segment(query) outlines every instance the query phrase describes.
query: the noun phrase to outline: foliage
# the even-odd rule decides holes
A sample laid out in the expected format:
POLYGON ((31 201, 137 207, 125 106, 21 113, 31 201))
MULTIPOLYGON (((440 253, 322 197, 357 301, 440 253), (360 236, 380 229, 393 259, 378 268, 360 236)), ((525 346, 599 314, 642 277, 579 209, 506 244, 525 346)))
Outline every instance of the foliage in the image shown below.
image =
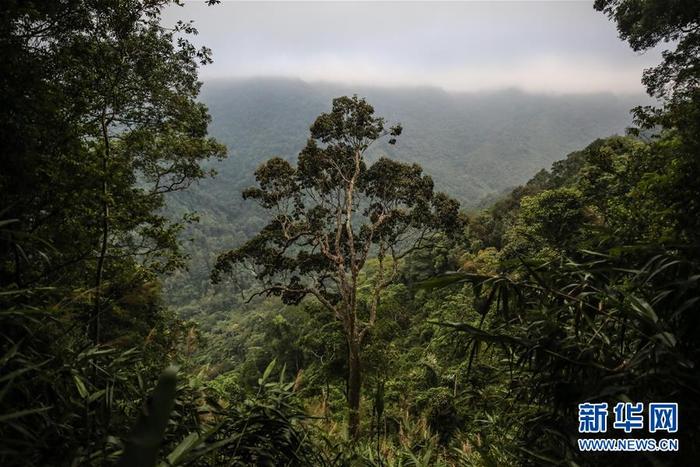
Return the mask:
POLYGON ((125 444, 124 452, 117 465, 122 466, 147 467, 155 465, 162 440, 170 417, 170 413, 173 409, 176 394, 177 368, 168 368, 161 376, 154 390, 146 413, 142 414, 137 421, 125 444))
POLYGON ((197 64, 210 62, 208 49, 196 50, 185 37, 195 31, 181 23, 171 30, 160 24, 160 13, 168 2, 111 1, 107 2, 13 2, 2 14, 2 78, 3 100, 2 123, 3 170, 0 180, 4 218, 16 221, 8 227, 2 247, 1 284, 14 284, 18 287, 62 284, 93 289, 92 311, 84 316, 95 342, 102 341, 102 321, 110 291, 106 278, 123 274, 125 269, 139 267, 154 274, 184 265, 177 237, 183 225, 162 215, 165 193, 180 190, 207 175, 200 162, 223 156, 224 148, 206 134, 209 117, 205 107, 195 100, 201 86, 197 79, 197 64))
POLYGON ((511 93, 453 96, 430 90, 366 90, 384 114, 403 118, 408 131, 395 146, 402 127, 389 127, 363 98, 341 97, 315 120, 305 147, 299 135, 338 87, 309 88, 289 81, 212 85, 206 92, 220 119, 212 123, 216 133, 237 144, 235 162, 219 163, 225 148, 208 136, 209 110, 198 101, 197 67, 211 61, 208 48, 196 49, 186 37, 197 32, 190 22, 164 27, 161 12, 171 1, 89 1, 75 2, 9 2, 0 18, 0 143, 2 155, 0 227, 0 461, 4 465, 314 465, 325 466, 590 465, 620 463, 617 454, 579 452, 575 407, 582 401, 675 401, 681 410, 680 452, 627 454, 634 465, 692 465, 698 456, 700 357, 697 310, 700 301, 699 190, 698 6, 692 2, 600 0, 594 4, 616 22, 622 38, 639 52, 669 41, 661 65, 646 71, 642 80, 661 107, 639 107, 631 134, 599 139, 534 175, 525 185, 479 204, 479 198, 520 182, 555 156, 620 128, 611 97, 552 98, 511 93), (231 200, 226 190, 246 184, 263 156, 278 154, 254 171, 258 184, 243 194, 263 205, 259 210, 231 200), (469 206, 485 207, 463 216, 456 201, 439 192, 418 163, 469 206), (193 271, 184 272, 183 236, 192 236, 193 271), (224 171, 221 180, 184 190, 212 173, 215 166, 224 171), (204 207, 200 226, 192 226, 193 207, 204 207), (231 281, 212 286, 206 276, 214 265, 214 277, 231 281), (244 300, 263 283, 265 296, 244 300), (179 318, 163 302, 177 303, 179 318), (175 276, 161 288, 162 273, 175 276), (252 264, 255 275, 238 267, 252 264))
POLYGON ((3 439, 2 461, 3 465, 51 465, 78 462, 83 465, 100 464, 107 459, 114 459, 118 451, 109 436, 126 436, 125 431, 138 411, 138 403, 154 383, 153 378, 158 372, 164 356, 172 355, 177 345, 178 328, 183 331, 184 325, 164 314, 161 318, 164 328, 152 330, 150 336, 136 347, 99 347, 91 345, 65 305, 50 305, 57 291, 49 290, 4 291, 2 295, 2 372, 1 427, 3 439), (43 308, 36 306, 42 301, 47 305, 43 308), (25 304, 31 298, 34 305, 25 304))
MULTIPOLYGON (((207 136, 207 108, 195 100, 201 86, 197 79, 197 66, 210 62, 209 49, 196 49, 186 38, 197 30, 182 22, 169 29, 161 24, 161 12, 171 1, 131 1, 39 2, 11 2, 3 6, 0 22, 0 61, 2 171, 0 178, 0 304, 3 333, 0 339, 2 375, 2 447, 0 454, 3 465, 106 465, 116 461, 141 402, 169 362, 185 361, 197 338, 191 323, 180 321, 162 305, 157 275, 184 266, 178 236, 184 220, 170 219, 162 212, 166 193, 181 190, 210 173, 200 164, 223 155, 225 148, 207 136)), ((172 419, 179 422, 166 433, 166 443, 198 425, 194 390, 177 403, 172 419)))
MULTIPOLYGON (((700 351, 691 337, 698 331, 692 308, 700 299, 696 264, 662 254, 654 256, 639 271, 627 268, 624 257, 592 253, 586 262, 549 263, 528 267, 523 277, 516 281, 503 276, 476 283, 494 290, 492 311, 497 317, 485 331, 462 324, 449 325, 478 341, 503 348, 512 366, 518 368, 518 379, 513 381, 516 399, 538 407, 522 425, 522 434, 530 451, 537 452, 540 457, 580 462, 581 455, 576 447, 575 408, 582 401, 642 401, 675 400, 683 407, 683 417, 692 427, 698 417, 697 396, 698 371, 694 364, 700 351)), ((685 448, 679 457, 692 460, 697 433, 690 430, 680 436, 685 448)), ((605 456, 587 457, 586 462, 603 461, 605 456)), ((475 281, 470 275, 458 280, 475 281)))

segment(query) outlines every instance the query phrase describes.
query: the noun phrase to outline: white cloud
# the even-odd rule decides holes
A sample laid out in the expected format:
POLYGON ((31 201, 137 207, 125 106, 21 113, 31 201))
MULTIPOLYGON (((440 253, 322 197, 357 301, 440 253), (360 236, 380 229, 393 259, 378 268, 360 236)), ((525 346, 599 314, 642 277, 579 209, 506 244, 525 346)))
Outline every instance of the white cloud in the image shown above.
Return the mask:
POLYGON ((188 2, 185 8, 172 8, 166 12, 165 22, 171 22, 178 18, 193 18, 200 32, 195 41, 213 48, 215 63, 201 70, 203 78, 274 76, 365 84, 392 85, 430 85, 458 91, 475 91, 514 87, 529 91, 558 93, 577 92, 598 92, 635 93, 643 91, 640 81, 642 70, 660 61, 658 50, 642 55, 635 53, 617 37, 614 25, 592 8, 591 2, 557 2, 359 3, 261 3, 229 2, 208 8, 200 2, 188 2))

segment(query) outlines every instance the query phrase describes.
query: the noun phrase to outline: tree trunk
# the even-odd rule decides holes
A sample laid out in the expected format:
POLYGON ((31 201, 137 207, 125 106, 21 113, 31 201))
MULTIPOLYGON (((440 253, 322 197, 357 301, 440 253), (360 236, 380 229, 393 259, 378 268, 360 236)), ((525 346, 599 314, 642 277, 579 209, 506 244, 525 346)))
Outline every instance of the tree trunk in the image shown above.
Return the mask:
POLYGON ((107 123, 103 114, 101 122, 102 134, 104 147, 103 151, 102 166, 102 206, 100 252, 97 261, 95 283, 95 296, 94 300, 93 311, 88 329, 92 329, 92 339, 95 344, 100 344, 102 302, 102 288, 104 265, 108 246, 109 224, 109 218, 110 212, 109 207, 107 178, 108 164, 108 160, 110 156, 110 143, 108 133, 107 123))
POLYGON ((361 388, 362 384, 361 374, 360 345, 354 338, 350 337, 348 345, 348 391, 347 396, 349 413, 348 430, 348 435, 351 440, 356 441, 359 437, 361 388))

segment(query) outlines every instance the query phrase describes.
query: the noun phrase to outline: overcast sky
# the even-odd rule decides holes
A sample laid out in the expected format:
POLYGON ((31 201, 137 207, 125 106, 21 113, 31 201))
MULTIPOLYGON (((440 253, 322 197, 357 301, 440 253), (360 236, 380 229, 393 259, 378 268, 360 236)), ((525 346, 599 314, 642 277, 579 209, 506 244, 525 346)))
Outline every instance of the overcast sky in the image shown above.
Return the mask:
POLYGON ((457 91, 479 91, 515 87, 526 91, 556 93, 581 93, 594 92, 643 93, 640 81, 642 70, 661 61, 659 51, 637 54, 617 37, 615 26, 602 14, 593 10, 592 1, 506 2, 243 2, 225 0, 219 5, 210 7, 199 1, 187 1, 185 7, 170 7, 164 14, 164 24, 173 23, 178 19, 193 19, 200 33, 195 42, 213 48, 214 63, 201 69, 202 79, 233 77, 277 76, 300 78, 306 81, 329 81, 359 84, 392 85, 429 85, 457 91))

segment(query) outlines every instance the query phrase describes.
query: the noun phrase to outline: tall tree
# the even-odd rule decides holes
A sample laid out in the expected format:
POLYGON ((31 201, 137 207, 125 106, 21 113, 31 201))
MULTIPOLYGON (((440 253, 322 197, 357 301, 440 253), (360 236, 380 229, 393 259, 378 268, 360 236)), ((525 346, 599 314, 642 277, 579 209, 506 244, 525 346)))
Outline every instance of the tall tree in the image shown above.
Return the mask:
POLYGON ((195 31, 191 23, 163 24, 161 11, 178 0, 120 0, 4 1, 0 13, 0 304, 2 310, 1 373, 23 375, 3 385, 0 465, 104 464, 108 436, 118 436, 155 372, 176 353, 177 337, 186 330, 163 310, 155 275, 183 264, 177 237, 182 222, 169 220, 162 211, 168 192, 179 190, 208 174, 203 162, 224 155, 225 148, 207 136, 208 110, 198 101, 197 67, 210 61, 209 49, 196 49, 187 39, 195 31), (138 346, 142 352, 119 352, 126 347, 138 346))
POLYGON ((626 40, 635 51, 644 51, 654 47, 661 42, 676 42, 675 50, 664 50, 662 63, 645 71, 643 81, 650 95, 666 98, 670 98, 677 94, 684 94, 697 91, 700 81, 700 4, 692 0, 595 0, 594 7, 616 22, 621 39, 626 40))
POLYGON ((700 242, 700 204, 695 200, 700 199, 700 159, 697 155, 700 151, 700 3, 692 0, 596 0, 594 6, 616 22, 620 37, 628 42, 635 51, 644 51, 663 43, 669 44, 662 53, 663 59, 660 64, 645 71, 642 81, 650 95, 660 99, 661 108, 641 107, 634 109, 638 122, 644 128, 663 128, 662 137, 652 144, 649 161, 646 191, 658 194, 666 206, 664 220, 676 233, 673 241, 691 244, 700 242))
POLYGON ((148 272, 168 270, 183 265, 176 236, 180 226, 161 214, 167 192, 182 190, 208 173, 200 164, 211 157, 223 157, 226 148, 207 136, 208 110, 196 100, 201 85, 196 78, 198 65, 210 62, 209 49, 197 49, 187 41, 187 34, 196 32, 191 23, 179 22, 170 29, 161 23, 161 10, 172 1, 109 0, 77 2, 16 2, 9 5, 0 19, 2 34, 0 45, 4 55, 0 84, 2 91, 2 121, 3 172, 0 176, 0 192, 5 202, 3 217, 13 219, 9 236, 0 248, 3 257, 14 258, 2 266, 0 276, 4 284, 26 285, 63 284, 93 290, 93 303, 86 317, 93 341, 100 342, 100 321, 104 311, 106 277, 123 267, 126 261, 143 264, 148 272), (29 241, 14 241, 29 234, 52 247, 48 251, 29 241))
POLYGON ((429 240, 439 232, 453 232, 460 224, 457 202, 444 194, 434 192, 432 179, 423 173, 421 167, 381 158, 369 166, 366 161, 366 151, 374 142, 386 136, 393 145, 403 129, 399 126, 387 127, 383 118, 374 117, 374 108, 363 99, 354 96, 334 98, 331 112, 320 115, 311 127, 311 137, 299 155, 296 167, 281 158, 274 158, 261 165, 255 173, 258 186, 244 191, 243 196, 257 201, 272 214, 272 220, 256 236, 239 248, 219 255, 212 276, 218 282, 238 264, 248 266, 264 287, 259 294, 280 296, 284 303, 295 304, 310 294, 341 322, 348 350, 347 396, 349 412, 348 434, 355 440, 359 433, 362 378, 361 347, 375 324, 382 292, 396 279, 401 259, 408 254, 429 244, 429 240), (377 268, 374 277, 369 279, 371 290, 367 298, 358 293, 362 271, 371 255, 377 255, 377 268))

